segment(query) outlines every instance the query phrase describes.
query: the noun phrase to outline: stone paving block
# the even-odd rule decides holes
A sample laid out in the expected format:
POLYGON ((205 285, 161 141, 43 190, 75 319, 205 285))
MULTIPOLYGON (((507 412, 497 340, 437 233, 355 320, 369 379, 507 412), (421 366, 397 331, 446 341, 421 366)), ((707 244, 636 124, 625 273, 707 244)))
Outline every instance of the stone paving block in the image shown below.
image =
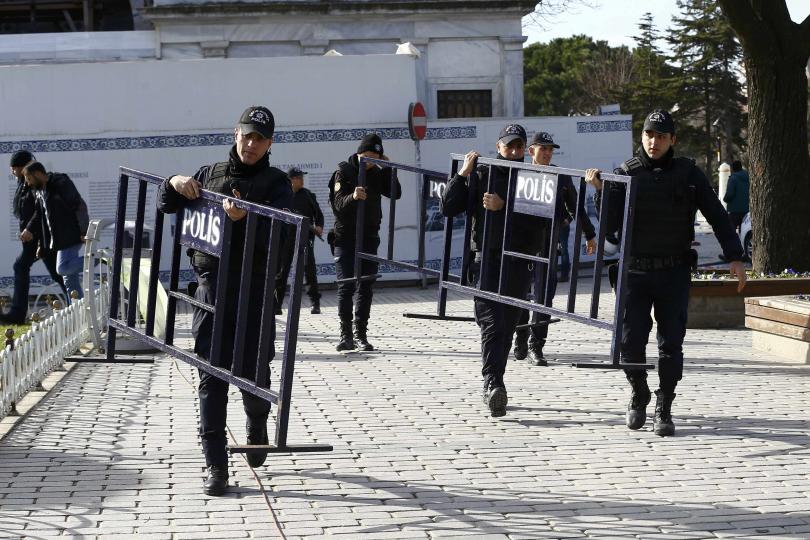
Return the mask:
MULTIPOLYGON (((735 538, 764 535, 810 538, 810 465, 802 451, 810 445, 804 418, 810 404, 810 388, 805 383, 810 367, 768 363, 775 358, 750 348, 750 333, 743 330, 689 330, 685 347, 687 364, 673 412, 679 432, 663 440, 646 428, 632 433, 623 426, 628 389, 622 373, 574 369, 563 365, 540 369, 510 360, 505 378, 511 400, 506 418, 491 419, 480 402, 478 330, 474 324, 402 318, 403 311, 428 312, 435 308, 435 290, 378 289, 370 332, 380 351, 339 355, 332 351, 335 322, 335 292, 325 293, 322 316, 302 312, 289 441, 334 443, 334 453, 273 455, 258 473, 289 538, 338 536, 368 538, 427 538, 449 536, 528 538, 735 538)), ((232 492, 225 498, 206 497, 200 491, 205 466, 198 445, 196 392, 183 378, 196 381, 195 369, 163 358, 153 365, 79 365, 0 444, 0 506, 15 525, 26 519, 44 536, 64 534, 92 537, 103 531, 125 532, 129 526, 142 537, 200 537, 275 537, 273 517, 243 459, 231 459, 232 492)), ((606 359, 609 334, 564 321, 554 326, 545 352, 559 360, 606 359)), ((244 416, 237 390, 229 403, 229 420, 237 439, 244 440, 244 416)), ((449 312, 471 313, 471 300, 450 294, 449 312)), ((603 295, 599 317, 610 317, 610 295, 603 295)), ((190 345, 187 320, 178 335, 178 343, 190 345)))

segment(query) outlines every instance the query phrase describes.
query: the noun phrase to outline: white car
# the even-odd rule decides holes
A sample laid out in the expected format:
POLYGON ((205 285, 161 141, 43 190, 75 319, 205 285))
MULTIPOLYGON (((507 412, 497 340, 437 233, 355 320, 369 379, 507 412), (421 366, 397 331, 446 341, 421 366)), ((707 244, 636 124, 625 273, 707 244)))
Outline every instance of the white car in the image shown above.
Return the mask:
POLYGON ((747 213, 744 218, 741 224, 739 235, 740 240, 743 247, 745 255, 748 260, 752 260, 752 233, 750 213, 747 213))

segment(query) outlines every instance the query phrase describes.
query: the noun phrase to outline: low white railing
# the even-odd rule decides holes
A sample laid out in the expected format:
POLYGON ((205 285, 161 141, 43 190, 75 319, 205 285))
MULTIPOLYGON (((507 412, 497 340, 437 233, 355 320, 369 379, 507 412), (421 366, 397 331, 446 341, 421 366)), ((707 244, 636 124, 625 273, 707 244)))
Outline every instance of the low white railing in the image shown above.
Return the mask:
MULTIPOLYGON (((88 298, 72 301, 68 307, 54 310, 52 315, 41 321, 33 322, 30 330, 23 335, 13 340, 13 344, 7 344, 0 354, 0 418, 9 414, 16 414, 16 403, 32 388, 40 386, 44 378, 52 371, 62 366, 66 357, 76 352, 89 338, 91 325, 89 310, 84 309, 88 298)), ((93 292, 97 303, 107 296, 106 282, 102 281, 101 286, 93 292)), ((97 325, 101 325, 106 316, 99 311, 97 325)))

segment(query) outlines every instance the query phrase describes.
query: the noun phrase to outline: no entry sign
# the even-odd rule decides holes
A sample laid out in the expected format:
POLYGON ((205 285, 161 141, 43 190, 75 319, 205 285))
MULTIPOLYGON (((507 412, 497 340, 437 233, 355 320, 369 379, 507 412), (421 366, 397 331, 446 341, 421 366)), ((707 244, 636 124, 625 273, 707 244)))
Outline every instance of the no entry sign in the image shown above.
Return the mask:
POLYGON ((408 115, 408 122, 410 137, 415 141, 424 139, 427 132, 427 122, 426 111, 423 105, 420 102, 410 103, 408 115))

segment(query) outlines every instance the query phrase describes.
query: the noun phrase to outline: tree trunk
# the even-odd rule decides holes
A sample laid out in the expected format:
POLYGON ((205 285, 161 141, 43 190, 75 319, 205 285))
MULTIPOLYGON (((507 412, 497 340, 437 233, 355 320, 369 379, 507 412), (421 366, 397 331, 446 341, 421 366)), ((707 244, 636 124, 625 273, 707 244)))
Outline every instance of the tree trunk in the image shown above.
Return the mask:
POLYGON ((749 107, 749 148, 751 188, 750 192, 753 241, 753 260, 755 271, 776 272, 789 268, 799 271, 810 271, 810 159, 807 134, 808 81, 805 72, 810 51, 810 16, 799 25, 791 20, 784 0, 718 0, 743 46, 748 87, 749 107))
POLYGON ((808 156, 806 123, 807 113, 807 79, 804 72, 807 59, 793 57, 771 58, 764 62, 746 56, 745 62, 749 88, 749 146, 751 189, 751 209, 753 240, 753 259, 755 271, 778 272, 789 267, 799 271, 810 271, 810 160, 808 156))

